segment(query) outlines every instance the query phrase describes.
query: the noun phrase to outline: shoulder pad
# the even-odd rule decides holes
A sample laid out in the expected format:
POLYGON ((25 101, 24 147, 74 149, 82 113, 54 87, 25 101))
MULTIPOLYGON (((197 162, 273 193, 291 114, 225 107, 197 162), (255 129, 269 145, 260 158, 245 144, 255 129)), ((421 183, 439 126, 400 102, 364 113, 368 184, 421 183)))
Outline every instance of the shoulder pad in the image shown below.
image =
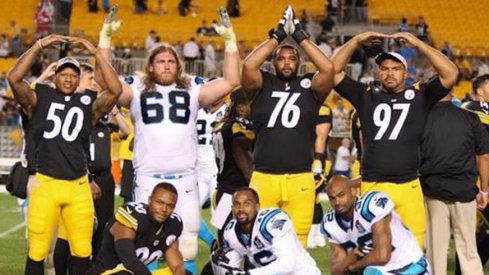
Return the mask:
POLYGON ((147 211, 144 203, 140 203, 130 202, 132 203, 127 203, 121 206, 118 210, 115 215, 115 219, 119 222, 125 226, 133 229, 136 230, 138 229, 138 218, 142 215, 146 215, 147 211))
POLYGON ((394 208, 394 204, 386 194, 382 192, 378 192, 372 191, 365 194, 359 199, 359 203, 355 206, 360 213, 361 217, 372 224, 381 219, 392 212, 394 208))
POLYGON ((280 236, 286 233, 292 229, 292 225, 290 219, 286 213, 281 210, 277 208, 269 208, 271 209, 261 210, 257 218, 256 225, 259 226, 259 231, 262 236, 267 240, 271 242, 274 237, 280 236))

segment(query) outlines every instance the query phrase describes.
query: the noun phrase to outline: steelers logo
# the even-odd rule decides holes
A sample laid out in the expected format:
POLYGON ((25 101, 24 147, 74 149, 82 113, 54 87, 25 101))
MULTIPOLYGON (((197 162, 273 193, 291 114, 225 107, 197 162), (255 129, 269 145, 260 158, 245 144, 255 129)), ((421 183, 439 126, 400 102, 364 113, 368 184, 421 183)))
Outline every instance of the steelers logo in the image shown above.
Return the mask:
POLYGON ((166 242, 165 240, 167 246, 169 246, 176 240, 176 236, 174 235, 170 235, 166 238, 166 242))
POLYGON ((409 89, 404 92, 404 96, 406 100, 412 100, 415 96, 415 94, 414 90, 410 89, 409 89))
POLYGON ((91 98, 89 96, 85 95, 80 98, 80 102, 85 105, 89 105, 91 102, 91 98))
POLYGON ((64 100, 66 101, 64 102, 69 102, 71 100, 71 96, 65 96, 64 100))
POLYGON ((301 87, 302 87, 306 89, 310 88, 311 86, 311 80, 306 78, 302 79, 300 83, 301 87))
POLYGON ((98 132, 98 136, 99 138, 103 138, 104 137, 104 133, 102 132, 98 132))

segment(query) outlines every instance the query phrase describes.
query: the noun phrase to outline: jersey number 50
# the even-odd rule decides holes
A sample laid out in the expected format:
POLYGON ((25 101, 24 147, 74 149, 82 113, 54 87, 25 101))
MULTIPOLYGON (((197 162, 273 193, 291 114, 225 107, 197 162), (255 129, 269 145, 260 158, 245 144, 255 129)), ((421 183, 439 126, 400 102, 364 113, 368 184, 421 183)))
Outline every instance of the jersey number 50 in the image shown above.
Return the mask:
POLYGON ((66 114, 63 122, 62 119, 57 113, 58 110, 62 112, 65 108, 65 104, 56 103, 52 103, 49 108, 46 120, 53 122, 53 128, 49 131, 44 131, 43 137, 47 139, 52 139, 58 136, 60 133, 64 140, 71 142, 77 138, 79 133, 83 126, 84 114, 82 109, 78 107, 71 107, 66 114), (74 120, 75 124, 73 128, 72 125, 74 120))
MULTIPOLYGON (((190 96, 187 92, 181 91, 171 91, 168 95, 170 104, 169 113, 169 118, 171 122, 176 123, 183 124, 187 124, 189 120, 190 116, 190 111, 189 107, 190 103, 190 96)), ((146 124, 159 123, 164 119, 164 112, 163 107, 160 103, 156 102, 164 97, 162 94, 154 92, 141 94, 141 110, 143 122, 146 124)))

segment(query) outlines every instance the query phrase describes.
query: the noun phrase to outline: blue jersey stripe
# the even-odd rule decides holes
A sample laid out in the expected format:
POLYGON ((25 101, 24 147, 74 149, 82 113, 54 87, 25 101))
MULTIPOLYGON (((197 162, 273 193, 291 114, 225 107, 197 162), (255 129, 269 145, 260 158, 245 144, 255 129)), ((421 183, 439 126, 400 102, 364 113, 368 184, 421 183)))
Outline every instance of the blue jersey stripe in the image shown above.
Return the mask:
POLYGON ((260 225, 259 230, 261 234, 267 241, 271 242, 273 237, 270 232, 267 231, 266 225, 269 221, 272 218, 276 215, 280 213, 282 211, 279 209, 275 209, 266 215, 260 225))
POLYGON ((375 215, 369 210, 369 206, 370 202, 372 199, 377 193, 378 192, 372 192, 368 194, 363 201, 362 206, 360 213, 363 218, 369 222, 371 222, 375 217, 375 215))

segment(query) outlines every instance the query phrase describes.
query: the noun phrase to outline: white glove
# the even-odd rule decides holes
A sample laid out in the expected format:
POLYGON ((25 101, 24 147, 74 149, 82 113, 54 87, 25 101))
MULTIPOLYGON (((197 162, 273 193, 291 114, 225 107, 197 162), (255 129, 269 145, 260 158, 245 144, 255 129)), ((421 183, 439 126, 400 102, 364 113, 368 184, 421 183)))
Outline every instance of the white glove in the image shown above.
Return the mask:
POLYGON ((293 21, 295 18, 295 14, 291 5, 288 5, 284 13, 285 19, 284 29, 288 36, 290 36, 293 34, 295 30, 295 26, 293 21))
POLYGON ((117 5, 114 5, 105 19, 102 27, 99 34, 99 42, 98 47, 101 48, 110 48, 111 46, 111 38, 113 34, 117 31, 122 23, 122 21, 120 20, 114 21, 113 17, 114 18, 117 11, 117 5))
POLYGON ((313 161, 312 168, 312 172, 315 176, 323 173, 323 171, 322 162, 320 160, 316 159, 313 161))
POLYGON ((218 12, 221 24, 222 25, 216 26, 214 27, 217 33, 224 39, 225 45, 225 52, 237 52, 236 36, 233 29, 229 16, 226 10, 222 8, 220 8, 218 12))

